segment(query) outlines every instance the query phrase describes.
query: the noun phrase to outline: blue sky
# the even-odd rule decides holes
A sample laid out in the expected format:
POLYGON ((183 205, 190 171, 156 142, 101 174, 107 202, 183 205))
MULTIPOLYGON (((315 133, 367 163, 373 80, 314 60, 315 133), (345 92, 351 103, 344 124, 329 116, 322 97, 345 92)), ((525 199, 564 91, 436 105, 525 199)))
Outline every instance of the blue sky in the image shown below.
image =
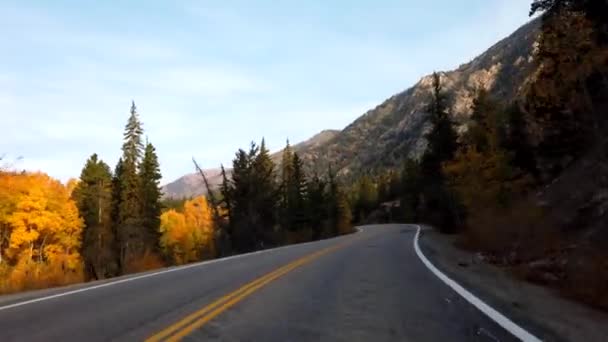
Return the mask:
POLYGON ((306 139, 323 129, 340 129, 390 96, 411 86, 421 77, 435 70, 448 70, 468 61, 527 21, 529 0, 312 1, 0 1, 0 103, 0 152, 10 160, 23 156, 14 166, 19 169, 41 170, 62 180, 78 176, 86 158, 95 151, 113 167, 120 154, 121 139, 131 100, 137 104, 148 137, 157 147, 165 183, 194 170, 190 159, 194 156, 205 167, 217 167, 220 163, 229 164, 236 149, 264 136, 272 151, 281 148, 288 137, 293 143, 306 139))

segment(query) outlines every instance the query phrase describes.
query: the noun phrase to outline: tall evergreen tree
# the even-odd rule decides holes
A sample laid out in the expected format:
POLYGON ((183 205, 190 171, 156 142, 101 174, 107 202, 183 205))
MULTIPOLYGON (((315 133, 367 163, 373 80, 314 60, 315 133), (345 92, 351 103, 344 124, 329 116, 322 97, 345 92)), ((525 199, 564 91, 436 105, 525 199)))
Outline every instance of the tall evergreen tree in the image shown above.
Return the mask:
POLYGON ((340 235, 339 226, 339 211, 340 209, 338 203, 339 197, 341 196, 340 192, 340 188, 336 178, 336 176, 332 169, 331 165, 329 165, 327 173, 327 189, 326 198, 325 205, 326 203, 327 222, 328 229, 331 235, 340 235))
POLYGON ((323 234, 327 218, 327 211, 325 210, 327 198, 328 197, 326 193, 327 184, 325 180, 318 176, 315 172, 308 183, 308 197, 307 202, 309 223, 311 227, 313 241, 321 238, 323 234))
POLYGON ((221 195, 221 199, 219 205, 219 209, 221 209, 215 223, 218 233, 216 245, 218 246, 218 251, 220 255, 225 255, 231 252, 232 248, 231 242, 233 234, 232 227, 233 220, 232 197, 232 185, 228 177, 225 169, 223 165, 221 165, 221 169, 222 183, 219 190, 221 195))
POLYGON ((419 163, 412 159, 407 159, 404 165, 402 173, 400 206, 402 210, 403 217, 406 222, 418 222, 418 211, 423 188, 422 179, 419 163))
POLYGON ((142 214, 141 183, 138 172, 138 168, 143 152, 142 136, 143 132, 142 125, 139 119, 135 104, 133 101, 130 111, 130 116, 126 125, 124 135, 124 142, 122 148, 123 153, 122 158, 122 171, 119 176, 120 186, 120 199, 118 207, 118 229, 117 235, 120 253, 120 264, 123 272, 128 271, 129 263, 133 262, 145 254, 146 246, 145 231, 143 227, 142 214))
POLYGON ((256 215, 258 213, 252 213, 251 203, 251 196, 253 192, 251 178, 251 150, 249 154, 246 151, 239 149, 233 161, 232 181, 230 186, 230 190, 225 193, 230 193, 230 200, 231 214, 229 223, 231 232, 230 239, 232 249, 236 252, 243 252, 255 249, 255 236, 253 228, 250 223, 253 217, 249 214, 256 215))
POLYGON ((293 158, 294 153, 290 145, 289 141, 288 139, 282 153, 281 166, 280 200, 279 217, 281 227, 290 230, 291 223, 289 210, 290 206, 289 199, 290 201, 290 187, 292 182, 294 170, 293 169, 293 158))
POLYGON ((441 164, 453 158, 454 154, 458 147, 457 140, 457 135, 450 117, 447 103, 447 99, 442 87, 439 73, 433 73, 433 78, 431 100, 428 109, 431 116, 432 129, 426 135, 428 146, 426 151, 422 158, 422 165, 425 175, 438 180, 441 176, 441 164))
POLYGON ((254 207, 259 216, 258 242, 262 247, 271 246, 276 244, 275 227, 277 220, 276 211, 278 204, 278 194, 276 180, 275 166, 270 156, 270 153, 266 146, 265 139, 262 139, 257 155, 252 160, 252 167, 253 185, 255 190, 254 207))
POLYGON ((117 257, 111 217, 112 199, 112 176, 109 166, 99 159, 94 153, 87 161, 81 173, 80 180, 73 192, 72 196, 75 200, 85 225, 83 233, 81 252, 85 266, 86 278, 93 279, 102 279, 114 276, 118 273, 117 257))
POLYGON ((239 150, 233 162, 232 184, 229 192, 231 203, 231 243, 236 252, 249 251, 274 245, 276 241, 275 227, 276 219, 277 198, 278 192, 275 177, 274 166, 264 142, 258 147, 253 141, 249 151, 239 150))
POLYGON ((123 171, 124 170, 122 158, 119 158, 113 174, 111 186, 112 190, 112 203, 111 212, 112 228, 116 239, 118 235, 118 228, 120 223, 119 216, 119 208, 121 200, 122 187, 123 171))
POLYGON ((287 184, 287 226, 286 228, 292 231, 296 231, 306 228, 308 224, 307 209, 307 183, 303 168, 303 163, 297 153, 293 153, 292 164, 292 175, 287 184))
POLYGON ((143 157, 139 169, 139 174, 141 190, 142 218, 142 223, 144 231, 143 239, 146 246, 152 252, 157 252, 160 236, 160 218, 162 211, 162 206, 161 201, 162 193, 160 185, 160 181, 162 177, 160 171, 160 167, 154 146, 149 141, 146 145, 143 157))
POLYGON ((452 159, 458 147, 457 140, 457 134, 454 129, 449 113, 446 96, 442 88, 440 75, 434 72, 432 88, 431 100, 428 108, 433 126, 426 136, 428 144, 427 149, 422 157, 421 166, 424 186, 423 195, 424 199, 422 217, 447 232, 455 230, 459 223, 458 205, 455 198, 446 185, 442 168, 444 163, 452 159))

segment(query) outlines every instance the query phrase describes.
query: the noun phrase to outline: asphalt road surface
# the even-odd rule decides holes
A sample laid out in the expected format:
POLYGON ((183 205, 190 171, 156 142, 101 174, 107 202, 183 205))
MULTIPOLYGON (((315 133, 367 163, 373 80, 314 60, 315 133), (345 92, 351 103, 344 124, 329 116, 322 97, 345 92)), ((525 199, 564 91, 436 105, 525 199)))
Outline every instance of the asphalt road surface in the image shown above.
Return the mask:
POLYGON ((517 339, 461 297, 432 273, 420 260, 413 248, 414 226, 399 225, 365 226, 361 232, 337 238, 293 246, 222 260, 77 286, 0 297, 0 341, 136 341, 140 340, 229 341, 509 341, 517 339))

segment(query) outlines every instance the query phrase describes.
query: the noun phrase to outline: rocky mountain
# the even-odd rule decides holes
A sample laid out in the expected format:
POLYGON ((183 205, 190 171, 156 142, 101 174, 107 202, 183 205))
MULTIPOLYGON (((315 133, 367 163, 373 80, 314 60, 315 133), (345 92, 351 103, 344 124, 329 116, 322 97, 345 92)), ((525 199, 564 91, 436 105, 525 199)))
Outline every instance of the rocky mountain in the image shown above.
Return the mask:
MULTIPOLYGON (((183 176, 174 181, 163 186, 162 190, 165 198, 186 198, 201 195, 206 193, 206 189, 203 181, 198 173, 192 173, 183 176)), ((299 153, 305 153, 310 150, 328 143, 341 132, 337 130, 324 130, 307 140, 293 146, 293 150, 299 153)), ((222 182, 221 169, 206 169, 204 171, 212 188, 219 186, 222 182)), ((280 163, 281 157, 281 151, 272 154, 271 157, 276 164, 280 163)), ((230 175, 231 169, 226 169, 227 174, 230 175)))
MULTIPOLYGON (((306 160, 323 170, 330 163, 342 175, 389 167, 399 166, 406 157, 418 157, 424 150, 426 146, 424 135, 430 127, 428 115, 425 110, 429 98, 431 83, 431 75, 424 77, 412 87, 391 97, 375 108, 367 112, 326 143, 306 149, 302 154, 306 160)), ((540 20, 533 20, 520 28, 508 37, 497 43, 478 57, 454 70, 440 73, 444 88, 449 97, 452 115, 461 128, 465 129, 473 99, 478 88, 484 88, 497 99, 512 100, 521 92, 523 86, 534 70, 532 55, 539 31, 540 20)))
MULTIPOLYGON (((183 176, 174 181, 163 186, 162 189, 165 198, 185 198, 194 197, 206 193, 205 185, 201 177, 198 173, 192 173, 183 176)), ((215 187, 222 183, 221 169, 206 169, 205 173, 211 186, 215 187)))

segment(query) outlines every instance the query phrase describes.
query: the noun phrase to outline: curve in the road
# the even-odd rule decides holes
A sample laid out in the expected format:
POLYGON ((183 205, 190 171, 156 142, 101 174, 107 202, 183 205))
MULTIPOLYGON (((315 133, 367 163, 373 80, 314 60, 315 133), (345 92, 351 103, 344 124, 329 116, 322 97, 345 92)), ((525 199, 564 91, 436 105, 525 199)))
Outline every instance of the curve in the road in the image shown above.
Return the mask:
POLYGON ((452 279, 450 278, 435 267, 422 252, 419 246, 419 238, 421 230, 420 226, 416 224, 417 230, 414 240, 414 248, 417 255, 426 267, 436 276, 471 304, 513 335, 523 341, 530 342, 540 342, 541 340, 524 329, 474 295, 469 291, 452 279))

